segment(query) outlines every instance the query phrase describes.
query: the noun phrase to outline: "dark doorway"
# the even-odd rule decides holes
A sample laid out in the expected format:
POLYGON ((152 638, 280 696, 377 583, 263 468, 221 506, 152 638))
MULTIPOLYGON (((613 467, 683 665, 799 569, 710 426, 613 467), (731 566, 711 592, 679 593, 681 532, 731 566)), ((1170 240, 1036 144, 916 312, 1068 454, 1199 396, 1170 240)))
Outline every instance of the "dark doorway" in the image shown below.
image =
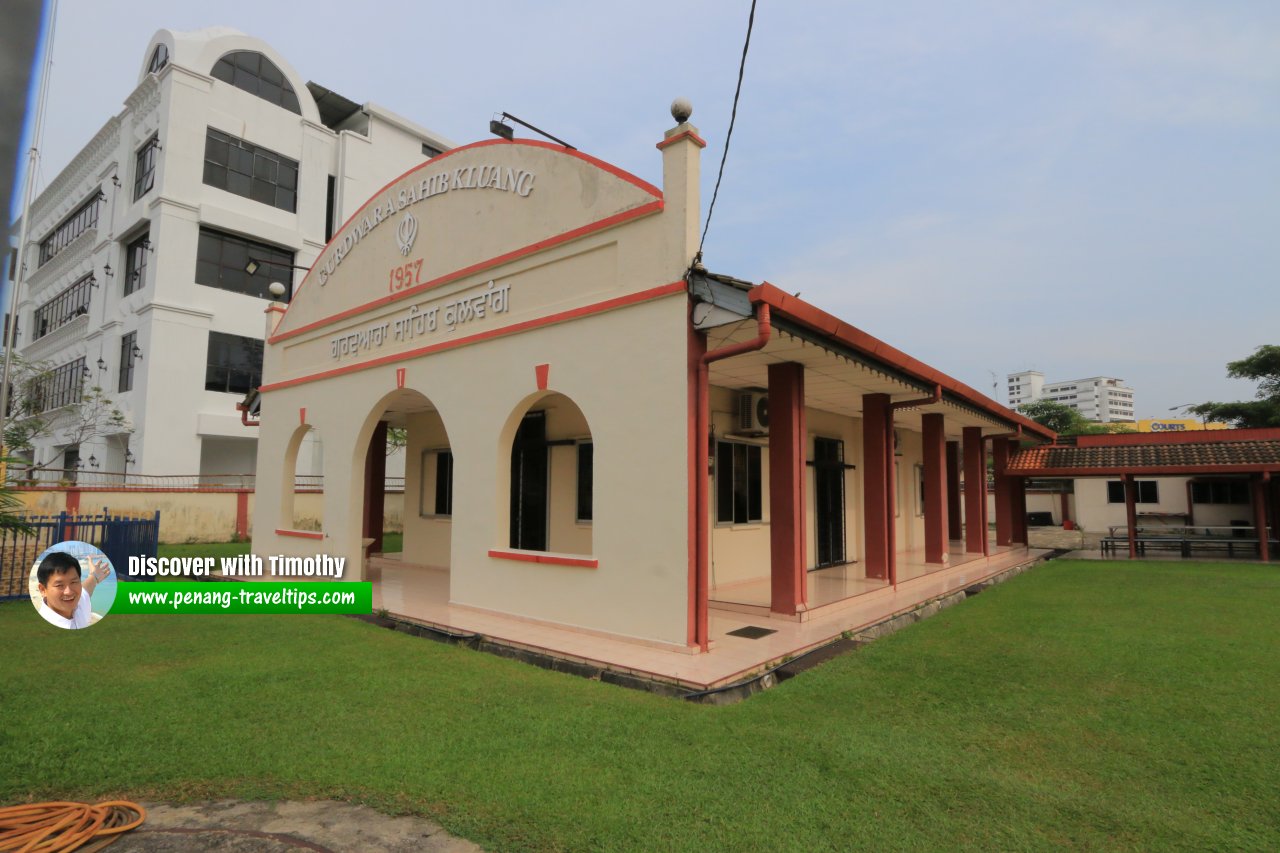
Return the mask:
POLYGON ((524 550, 547 551, 549 457, 546 436, 545 412, 534 412, 525 415, 514 439, 511 460, 510 529, 510 547, 524 550))
POLYGON ((844 485, 845 473, 843 441, 834 439, 815 437, 814 452, 815 508, 817 568, 845 563, 845 526, 844 485))

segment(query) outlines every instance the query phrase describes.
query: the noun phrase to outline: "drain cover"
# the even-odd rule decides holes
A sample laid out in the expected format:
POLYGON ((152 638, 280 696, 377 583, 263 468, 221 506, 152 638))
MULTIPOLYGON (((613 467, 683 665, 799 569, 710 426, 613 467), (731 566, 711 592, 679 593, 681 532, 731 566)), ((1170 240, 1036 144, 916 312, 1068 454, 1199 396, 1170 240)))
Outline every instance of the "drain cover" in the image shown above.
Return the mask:
POLYGON ((758 639, 776 633, 776 629, 770 629, 754 626, 747 626, 726 633, 730 636, 741 637, 751 639, 758 639))

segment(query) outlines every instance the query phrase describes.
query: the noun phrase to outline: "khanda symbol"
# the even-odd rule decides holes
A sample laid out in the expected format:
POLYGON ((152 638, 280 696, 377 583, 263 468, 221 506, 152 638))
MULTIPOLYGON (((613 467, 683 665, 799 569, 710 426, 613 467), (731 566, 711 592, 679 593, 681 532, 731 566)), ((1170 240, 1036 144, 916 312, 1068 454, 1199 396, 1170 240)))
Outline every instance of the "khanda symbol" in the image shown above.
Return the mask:
POLYGON ((407 212, 399 224, 397 231, 397 242, 402 255, 407 256, 411 249, 416 238, 417 228, 417 220, 411 213, 407 212))

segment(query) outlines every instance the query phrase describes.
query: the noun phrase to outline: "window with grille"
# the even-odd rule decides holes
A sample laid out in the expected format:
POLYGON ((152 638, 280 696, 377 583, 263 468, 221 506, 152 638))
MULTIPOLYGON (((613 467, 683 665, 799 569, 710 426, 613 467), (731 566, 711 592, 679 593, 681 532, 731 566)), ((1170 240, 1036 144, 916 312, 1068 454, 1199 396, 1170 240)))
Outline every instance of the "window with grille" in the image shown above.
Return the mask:
POLYGON ((129 243, 126 249, 126 272, 124 282, 124 296, 142 289, 146 282, 147 257, 150 249, 149 232, 145 232, 140 236, 129 243))
POLYGON ((211 71, 211 76, 299 115, 301 114, 298 98, 291 84, 286 80, 282 71, 269 59, 260 53, 251 51, 239 51, 227 54, 220 58, 211 71))
POLYGON ((212 229, 200 228, 194 281, 200 284, 270 300, 275 300, 268 290, 271 282, 280 282, 287 289, 279 301, 289 302, 292 290, 294 255, 291 251, 212 229), (259 265, 252 276, 245 270, 251 258, 259 265))
POLYGON ((1250 504, 1249 485, 1242 481, 1222 481, 1220 482, 1193 482, 1191 487, 1192 491, 1192 502, 1198 504, 1250 504))
POLYGON ((718 523, 742 524, 762 521, 762 511, 761 446, 722 441, 717 443, 715 472, 716 486, 716 519, 718 523))
POLYGON ((43 337, 78 317, 88 313, 93 283, 92 273, 81 278, 38 308, 33 314, 34 335, 33 340, 43 337))
POLYGON ((169 58, 169 51, 166 45, 160 43, 156 48, 152 55, 148 65, 148 73, 156 73, 168 64, 169 58))
POLYGON ((138 338, 135 331, 121 337, 120 357, 118 381, 118 392, 126 392, 132 390, 133 386, 135 361, 134 350, 138 338))
POLYGON ((206 141, 203 183, 289 212, 296 212, 298 169, 298 161, 208 127, 206 141))
POLYGON ((260 385, 264 348, 262 340, 218 332, 210 332, 208 345, 205 390, 212 391, 245 394, 260 385))
POLYGON ((592 442, 581 442, 576 445, 577 449, 577 495, 576 520, 580 522, 588 522, 593 520, 593 461, 594 451, 592 442))
POLYGON ((134 188, 133 199, 136 201, 152 189, 154 184, 157 155, 160 147, 158 137, 154 135, 136 154, 134 188))
POLYGON ((93 196, 65 219, 45 238, 41 241, 39 259, 41 265, 45 264, 86 231, 97 226, 99 214, 99 202, 102 197, 101 189, 94 191, 93 196))
POLYGON ((83 385, 86 373, 85 358, 81 358, 53 369, 33 379, 30 388, 31 411, 42 412, 80 402, 83 396, 83 385))
MULTIPOLYGON (((1136 503, 1158 503, 1158 482, 1154 480, 1135 481, 1136 493, 1136 503)), ((1125 491, 1123 481, 1109 481, 1107 485, 1108 493, 1108 503, 1125 503, 1125 491)))

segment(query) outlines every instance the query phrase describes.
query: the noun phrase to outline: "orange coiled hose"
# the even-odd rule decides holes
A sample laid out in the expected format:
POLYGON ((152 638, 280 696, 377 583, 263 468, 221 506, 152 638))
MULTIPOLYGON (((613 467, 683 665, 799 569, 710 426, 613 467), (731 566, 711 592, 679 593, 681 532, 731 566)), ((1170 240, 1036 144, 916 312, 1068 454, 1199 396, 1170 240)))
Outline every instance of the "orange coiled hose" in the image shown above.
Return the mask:
POLYGON ((96 804, 69 802, 48 802, 0 808, 0 851, 17 851, 21 853, 66 853, 77 850, 89 853, 102 849, 115 840, 119 834, 139 826, 145 819, 145 809, 130 801, 106 801, 96 804))

